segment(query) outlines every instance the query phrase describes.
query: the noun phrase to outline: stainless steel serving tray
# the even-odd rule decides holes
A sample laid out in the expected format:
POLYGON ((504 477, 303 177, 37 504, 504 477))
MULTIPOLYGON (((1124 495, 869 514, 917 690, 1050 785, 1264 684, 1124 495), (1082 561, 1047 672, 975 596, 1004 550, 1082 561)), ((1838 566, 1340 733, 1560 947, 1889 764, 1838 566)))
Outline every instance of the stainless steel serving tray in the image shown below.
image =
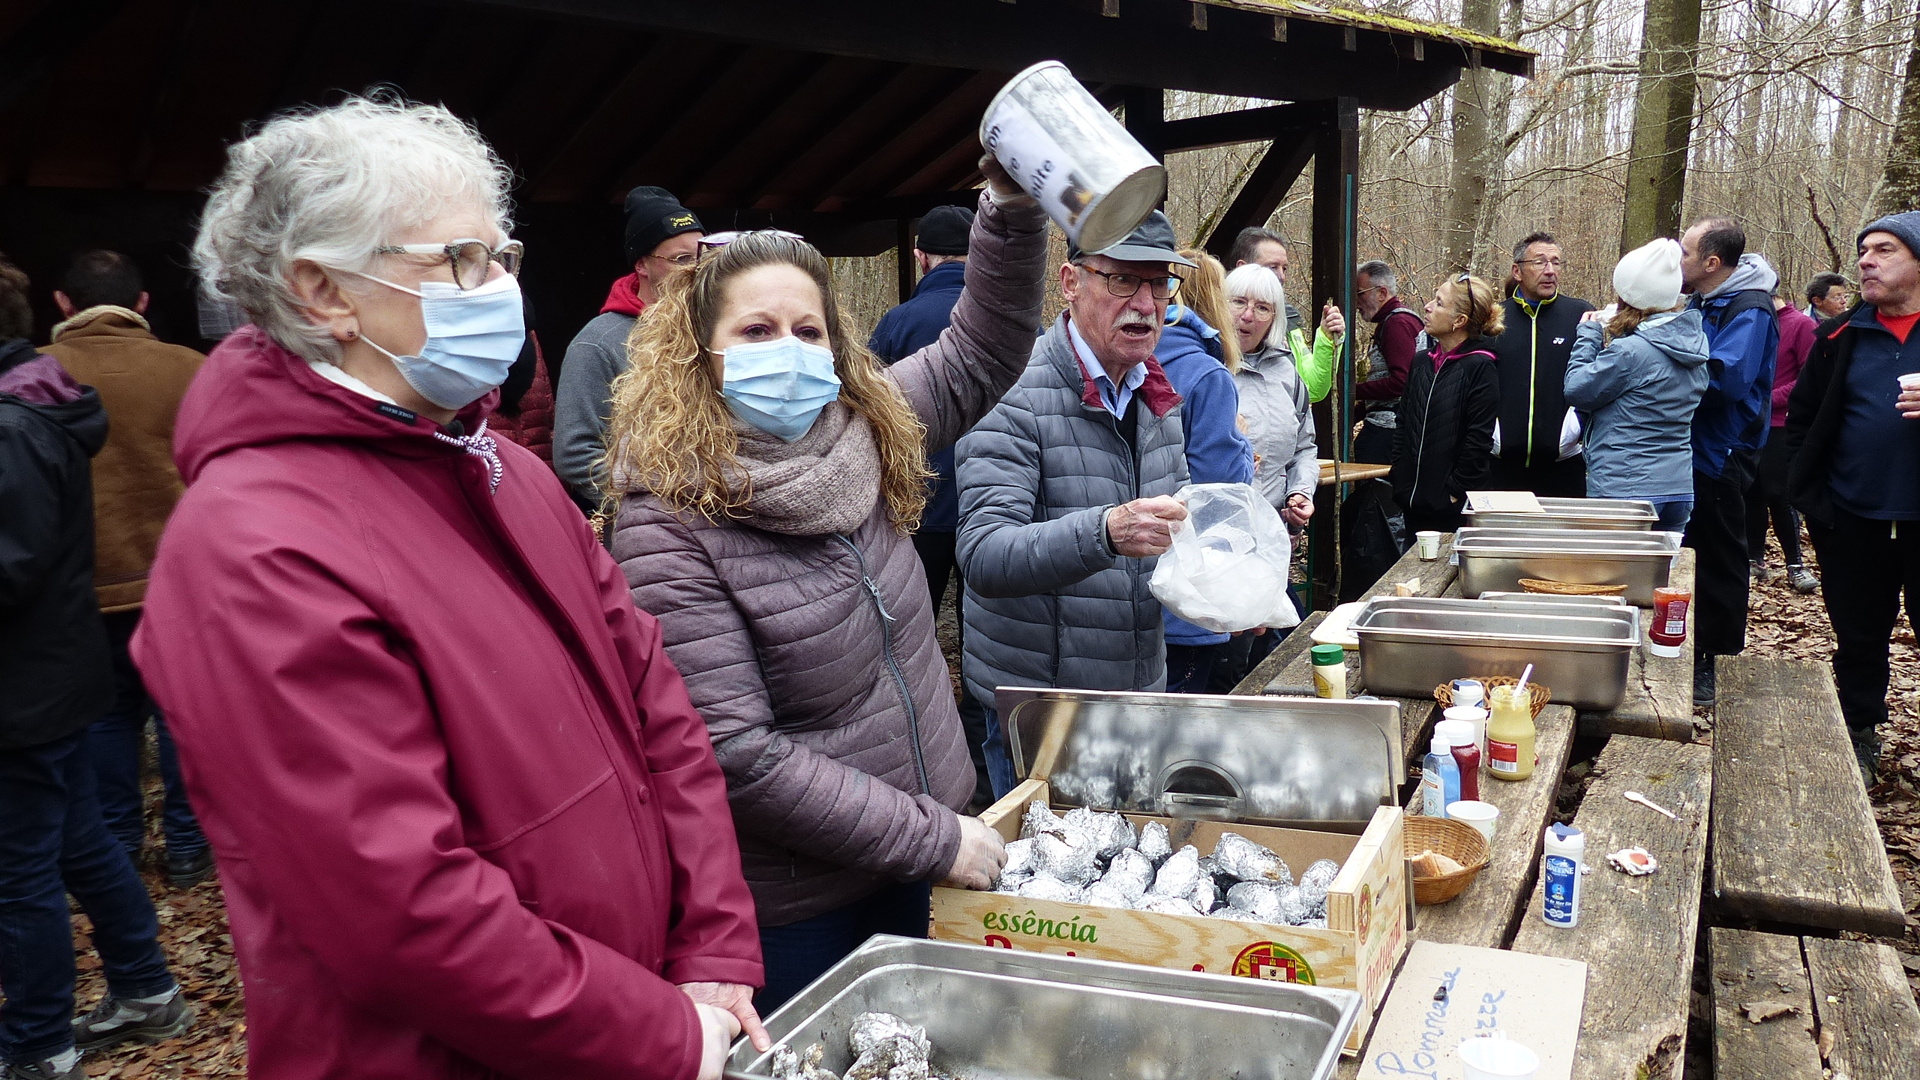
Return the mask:
MULTIPOLYGON (((850 1064, 847 1029, 858 1013, 883 1010, 926 1028, 934 1070, 958 1080, 1168 1080, 1179 1077, 1243 1080, 1323 1080, 1334 1075, 1341 1047, 1359 1016, 1362 997, 1349 990, 888 936, 875 936, 763 1021, 776 1046, 789 1044, 799 1053, 817 1041, 827 1049, 823 1065, 839 1074, 850 1064)), ((743 1039, 735 1044, 726 1065, 729 1076, 771 1076, 771 1051, 760 1055, 743 1039)))
POLYGON ((1457 533, 1453 549, 1460 571, 1460 588, 1464 596, 1476 598, 1487 592, 1519 592, 1521 578, 1535 578, 1575 584, 1626 585, 1625 601, 1643 607, 1652 607, 1654 589, 1666 585, 1681 542, 1681 533, 1540 529, 1464 528, 1457 533))
POLYGON ((1047 780, 1054 804, 1154 815, 1363 832, 1378 806, 1391 804, 1405 777, 1398 702, 1247 696, 1170 694, 1002 687, 995 694, 1017 776, 1047 780))
POLYGON ((1427 698, 1439 684, 1467 676, 1520 676, 1528 664, 1534 665, 1533 680, 1552 688, 1553 701, 1596 712, 1615 709, 1623 698, 1631 654, 1640 641, 1639 610, 1625 605, 1598 606, 1460 599, 1375 598, 1352 623, 1360 644, 1362 680, 1369 693, 1427 698))
POLYGON ((1542 513, 1482 510, 1468 510, 1463 513, 1463 523, 1469 527, 1491 527, 1528 529, 1557 528, 1593 530, 1649 531, 1658 518, 1652 502, 1637 500, 1543 497, 1538 499, 1542 513))

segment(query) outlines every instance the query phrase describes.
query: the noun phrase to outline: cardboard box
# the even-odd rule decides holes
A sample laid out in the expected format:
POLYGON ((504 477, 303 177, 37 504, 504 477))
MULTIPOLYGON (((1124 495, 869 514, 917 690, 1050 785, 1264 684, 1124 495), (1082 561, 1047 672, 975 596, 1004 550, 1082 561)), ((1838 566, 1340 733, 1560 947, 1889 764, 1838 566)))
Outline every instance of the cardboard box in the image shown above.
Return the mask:
MULTIPOLYGON (((1167 826, 1175 850, 1188 843, 1209 854, 1223 831, 1232 831, 1276 851, 1297 874, 1322 857, 1339 861, 1342 869, 1329 891, 1326 930, 1198 916, 1183 916, 938 887, 932 891, 933 938, 1190 970, 1199 970, 1357 990, 1366 1000, 1362 1018, 1346 1044, 1347 1053, 1358 1053, 1408 940, 1406 922, 1407 892, 1403 844, 1403 813, 1398 807, 1379 807, 1362 835, 1127 814, 1136 828, 1153 820, 1167 826)), ((981 815, 1009 841, 1018 838, 1022 814, 1033 799, 1051 804, 1047 782, 1029 779, 981 815)))

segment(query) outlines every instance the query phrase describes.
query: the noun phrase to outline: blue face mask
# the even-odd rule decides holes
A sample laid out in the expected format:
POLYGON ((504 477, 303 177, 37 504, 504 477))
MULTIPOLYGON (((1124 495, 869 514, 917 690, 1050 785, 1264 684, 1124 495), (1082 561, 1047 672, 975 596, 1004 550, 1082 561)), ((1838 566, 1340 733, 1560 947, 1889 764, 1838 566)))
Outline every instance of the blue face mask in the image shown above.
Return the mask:
POLYGON ((475 289, 462 291, 450 282, 423 282, 418 291, 363 274, 378 283, 420 297, 427 338, 418 355, 397 356, 369 338, 367 342, 391 360, 407 383, 431 403, 446 409, 461 409, 503 383, 525 340, 525 324, 517 278, 504 274, 475 289))
POLYGON ((743 422, 791 443, 805 435, 826 405, 837 398, 841 385, 834 369, 833 353, 827 348, 787 336, 775 340, 740 344, 719 353, 724 358, 722 395, 733 414, 743 422))

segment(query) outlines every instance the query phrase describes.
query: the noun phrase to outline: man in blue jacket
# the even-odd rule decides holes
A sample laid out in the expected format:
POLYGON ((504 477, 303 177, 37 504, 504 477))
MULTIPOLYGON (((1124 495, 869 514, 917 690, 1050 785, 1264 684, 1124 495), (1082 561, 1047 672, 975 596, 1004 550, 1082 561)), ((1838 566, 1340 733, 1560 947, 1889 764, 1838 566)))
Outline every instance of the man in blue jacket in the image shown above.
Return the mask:
POLYGON ((1696 223, 1681 236, 1683 287, 1692 295, 1690 306, 1702 312, 1709 341, 1709 384, 1696 412, 1692 428, 1694 505, 1684 541, 1696 551, 1694 704, 1711 706, 1715 699, 1715 656, 1737 654, 1744 649, 1750 571, 1745 530, 1744 492, 1752 478, 1770 425, 1772 379, 1780 332, 1771 298, 1778 276, 1760 255, 1746 252, 1744 229, 1730 218, 1709 218, 1696 223))
MULTIPOLYGON (((910 298, 881 316, 870 338, 869 349, 888 366, 932 343, 950 326, 952 312, 962 291, 974 211, 958 206, 938 206, 929 211, 919 222, 912 257, 922 277, 910 298)), ((944 447, 929 455, 929 465, 937 475, 929 484, 927 504, 913 542, 922 562, 936 618, 940 610, 950 578, 964 590, 964 581, 956 558, 955 540, 959 519, 953 446, 944 447)), ((976 772, 975 802, 993 801, 983 746, 987 734, 984 708, 969 694, 960 694, 960 713, 976 772)))

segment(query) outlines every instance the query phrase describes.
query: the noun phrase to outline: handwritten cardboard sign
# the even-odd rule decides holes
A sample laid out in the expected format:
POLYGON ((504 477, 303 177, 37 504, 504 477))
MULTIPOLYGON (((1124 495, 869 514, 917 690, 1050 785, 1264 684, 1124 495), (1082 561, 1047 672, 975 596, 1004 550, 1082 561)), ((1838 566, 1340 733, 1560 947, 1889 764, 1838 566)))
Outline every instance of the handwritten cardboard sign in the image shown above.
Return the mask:
POLYGON ((1461 1042, 1496 1028, 1533 1050, 1542 1059, 1535 1080, 1571 1080, 1574 1050, 1584 1003, 1586 965, 1581 962, 1494 949, 1419 941, 1413 944, 1387 998, 1361 1061, 1360 1080, 1461 1080, 1464 1072, 1456 1049, 1461 1042))

